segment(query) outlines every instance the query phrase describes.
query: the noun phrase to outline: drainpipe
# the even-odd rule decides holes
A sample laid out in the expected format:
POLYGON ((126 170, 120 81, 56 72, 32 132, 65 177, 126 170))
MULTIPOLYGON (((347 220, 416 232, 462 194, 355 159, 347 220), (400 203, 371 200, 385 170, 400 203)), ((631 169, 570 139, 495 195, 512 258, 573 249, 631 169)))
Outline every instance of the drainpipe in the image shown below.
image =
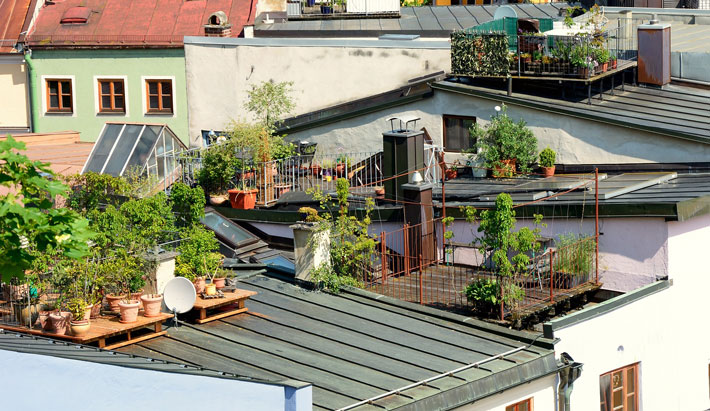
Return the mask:
POLYGON ((34 97, 33 99, 34 91, 34 70, 33 61, 31 57, 31 49, 27 49, 24 55, 24 59, 27 65, 28 73, 27 71, 29 92, 28 93, 28 102, 30 106, 29 114, 30 132, 35 132, 35 128, 34 123, 35 116, 34 97))
POLYGON ((559 371, 560 381, 558 388, 558 409, 561 411, 571 411, 570 400, 574 382, 581 374, 583 364, 575 361, 566 352, 561 354, 561 359, 565 367, 559 371))

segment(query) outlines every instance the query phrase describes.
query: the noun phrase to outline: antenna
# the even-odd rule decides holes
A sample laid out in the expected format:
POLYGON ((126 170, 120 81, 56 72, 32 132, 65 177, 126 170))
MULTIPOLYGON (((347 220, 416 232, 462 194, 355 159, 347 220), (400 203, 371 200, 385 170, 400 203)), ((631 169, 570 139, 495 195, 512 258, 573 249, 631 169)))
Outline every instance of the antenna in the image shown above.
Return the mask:
POLYGON ((166 307, 174 314, 174 322, 176 327, 178 327, 178 321, 177 314, 181 314, 189 311, 193 308, 196 297, 196 291, 192 282, 183 277, 175 277, 166 284, 163 294, 166 307))

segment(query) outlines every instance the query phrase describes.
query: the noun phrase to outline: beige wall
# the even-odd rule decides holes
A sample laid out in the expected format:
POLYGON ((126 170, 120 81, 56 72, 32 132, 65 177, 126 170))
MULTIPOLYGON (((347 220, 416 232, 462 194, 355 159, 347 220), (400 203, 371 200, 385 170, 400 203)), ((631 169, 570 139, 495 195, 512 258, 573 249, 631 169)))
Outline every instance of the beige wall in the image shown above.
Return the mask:
MULTIPOLYGON (((600 164, 666 162, 705 162, 710 160, 710 145, 703 144, 634 129, 517 106, 509 104, 508 113, 516 120, 522 118, 528 123, 538 139, 538 151, 548 146, 557 151, 557 162, 567 164, 600 164)), ((469 116, 476 117, 481 124, 485 124, 495 112, 493 107, 502 104, 498 101, 437 90, 432 98, 368 114, 355 118, 291 134, 288 139, 317 142, 320 151, 333 152, 347 148, 350 152, 382 150, 382 132, 389 130, 388 116, 415 115, 422 118, 417 124, 417 128, 425 127, 436 143, 443 144, 443 127, 442 114, 469 116)), ((460 155, 447 154, 447 161, 452 161, 460 155)))
POLYGON ((448 42, 434 41, 327 40, 301 39, 209 39, 187 37, 185 46, 190 136, 194 145, 201 130, 222 129, 230 119, 251 119, 243 107, 250 87, 271 79, 292 82, 296 108, 292 116, 392 90, 407 84, 408 80, 435 72, 450 70, 448 42))
POLYGON ((29 109, 26 67, 22 58, 13 56, 12 59, 5 60, 0 57, 0 130, 7 129, 29 129, 29 109))

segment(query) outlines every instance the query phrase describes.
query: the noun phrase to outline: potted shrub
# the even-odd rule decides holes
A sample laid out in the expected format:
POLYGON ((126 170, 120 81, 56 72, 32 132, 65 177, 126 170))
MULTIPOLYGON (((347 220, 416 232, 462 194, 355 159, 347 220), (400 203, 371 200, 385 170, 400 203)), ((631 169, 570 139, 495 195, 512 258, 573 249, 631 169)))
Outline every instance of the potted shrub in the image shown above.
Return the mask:
POLYGON ((245 162, 249 154, 254 155, 255 148, 260 144, 260 136, 263 129, 259 126, 241 122, 231 121, 227 131, 233 150, 240 153, 241 160, 238 164, 241 168, 241 177, 237 187, 228 190, 230 205, 236 209, 253 209, 255 205, 256 201, 257 190, 250 187, 250 178, 247 178, 247 170, 245 162))
POLYGON ((309 207, 301 207, 300 209, 299 207, 300 220, 306 222, 316 222, 321 220, 320 215, 319 217, 318 212, 316 209, 309 207))
POLYGON ((142 302, 145 317, 155 317, 160 315, 163 297, 162 294, 145 294, 140 297, 142 302))
POLYGON ((449 180, 457 178, 458 172, 458 161, 453 163, 450 167, 445 170, 445 180, 449 180))
POLYGON ((226 142, 209 147, 205 152, 201 160, 201 166, 197 173, 197 181, 209 197, 210 204, 218 206, 224 204, 227 200, 227 191, 230 186, 238 168, 242 166, 242 161, 236 158, 234 143, 229 138, 226 142))
POLYGON ((598 72, 606 72, 608 69, 608 64, 610 59, 610 55, 608 50, 603 47, 599 47, 601 48, 594 49, 594 58, 598 64, 598 72))
POLYGON ((526 173, 531 171, 531 166, 536 159, 537 140, 532 132, 527 126, 524 120, 514 121, 507 114, 507 107, 503 105, 502 110, 491 118, 490 123, 483 127, 476 123, 470 130, 471 135, 476 141, 476 146, 468 151, 470 161, 475 162, 477 156, 482 156, 485 166, 493 170, 493 177, 508 177, 514 175, 516 163, 520 172, 526 173))
POLYGON ((204 292, 205 288, 205 277, 217 267, 218 267, 223 255, 216 252, 219 250, 219 244, 213 232, 204 228, 200 225, 195 225, 184 230, 182 234, 184 238, 175 250, 180 254, 176 257, 176 263, 175 274, 184 277, 193 282, 197 293, 200 294, 204 292))
POLYGON ((542 167, 544 177, 549 177, 553 176, 555 172, 555 168, 556 152, 547 146, 546 148, 541 151, 539 155, 539 162, 541 169, 542 167))
POLYGON ((90 326, 90 320, 86 318, 88 305, 84 299, 76 297, 69 300, 67 305, 68 309, 72 316, 72 319, 70 323, 72 335, 80 337, 88 333, 90 326))

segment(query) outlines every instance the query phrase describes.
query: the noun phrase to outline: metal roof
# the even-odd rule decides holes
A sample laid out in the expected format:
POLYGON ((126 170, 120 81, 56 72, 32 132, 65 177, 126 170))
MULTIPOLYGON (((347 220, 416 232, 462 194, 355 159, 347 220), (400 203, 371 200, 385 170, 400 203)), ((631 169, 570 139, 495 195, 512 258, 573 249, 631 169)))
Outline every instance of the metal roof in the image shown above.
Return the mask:
POLYGON ((13 53, 17 51, 12 47, 17 43, 30 7, 32 0, 0 0, 0 54, 5 53, 13 53))
POLYGON ((171 0, 160 1, 134 0, 65 0, 60 2, 48 2, 41 7, 32 31, 25 41, 34 47, 56 47, 69 48, 102 46, 110 48, 121 47, 182 47, 184 36, 204 36, 203 25, 207 24, 210 15, 218 11, 225 12, 231 25, 231 36, 236 37, 241 33, 243 26, 254 21, 256 0, 217 0, 195 1, 171 0), (60 22, 66 11, 81 5, 91 10, 86 24, 61 24, 60 22))
MULTIPOLYGON (((438 6, 406 7, 400 8, 400 18, 359 18, 287 21, 270 24, 258 23, 255 27, 255 36, 260 37, 377 37, 387 34, 413 34, 425 37, 448 37, 451 32, 475 26, 492 20, 498 5, 470 5, 468 6, 438 6)), ((521 18, 560 18, 560 9, 568 7, 567 3, 546 3, 544 4, 509 4, 521 18)))
POLYGON ((343 292, 338 296, 304 289, 285 280, 264 274, 240 279, 238 287, 259 292, 246 302, 247 313, 200 325, 186 325, 168 330, 168 336, 120 348, 121 352, 163 358, 267 380, 294 379, 313 383, 313 409, 334 409, 346 406, 485 359, 486 364, 464 370, 374 401, 374 407, 435 409, 455 407, 557 371, 551 340, 536 340, 532 335, 469 319, 468 323, 451 319, 454 315, 446 313, 437 316, 438 310, 420 310, 408 303, 390 303, 373 298, 365 292, 343 292), (521 350, 501 358, 490 358, 523 346, 521 350))
MULTIPOLYGON (((651 216, 683 221, 701 215, 710 214, 710 173, 687 174, 679 173, 676 177, 664 182, 621 194, 608 199, 599 199, 599 209, 600 217, 612 217, 651 216)), ((472 205, 476 207, 493 207, 497 193, 515 191, 515 187, 530 180, 526 179, 475 179, 459 178, 446 182, 446 200, 447 214, 456 215, 460 205, 472 205)), ((594 216, 594 195, 593 186, 586 193, 586 197, 580 196, 577 191, 517 209, 519 216, 530 216, 534 213, 540 213, 546 216, 564 215, 569 216, 594 216)), ((441 189, 436 189, 433 197, 441 201, 441 189)), ((517 203, 527 202, 524 200, 517 203)))
POLYGON ((474 80, 463 79, 466 83, 449 80, 433 83, 432 89, 452 92, 490 99, 495 101, 599 121, 704 143, 710 143, 710 92, 689 87, 671 86, 663 90, 636 86, 626 84, 623 92, 618 85, 612 95, 606 90, 601 101, 594 94, 591 100, 592 104, 587 104, 587 100, 578 96, 563 98, 547 89, 536 90, 531 88, 519 91, 514 89, 512 96, 508 96, 506 90, 489 86, 474 80))

